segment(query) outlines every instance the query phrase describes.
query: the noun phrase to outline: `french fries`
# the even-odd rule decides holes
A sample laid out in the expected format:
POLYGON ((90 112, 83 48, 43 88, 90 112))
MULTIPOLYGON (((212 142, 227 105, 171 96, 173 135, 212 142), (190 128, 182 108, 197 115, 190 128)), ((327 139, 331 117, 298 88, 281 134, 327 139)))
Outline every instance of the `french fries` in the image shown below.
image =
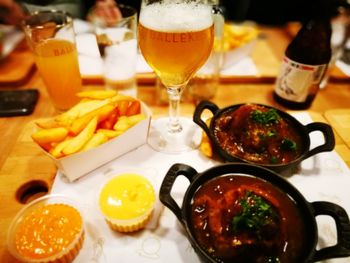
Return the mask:
POLYGON ((98 123, 106 119, 109 115, 114 109, 116 107, 111 104, 108 104, 89 112, 73 121, 70 128, 70 132, 74 135, 75 135, 79 134, 90 121, 95 117, 97 117, 97 123, 98 123))
POLYGON ((97 126, 97 117, 95 116, 79 134, 71 140, 69 144, 65 147, 64 147, 62 151, 64 155, 69 155, 78 152, 92 137, 97 126))
POLYGON ((91 138, 84 146, 82 149, 82 151, 85 151, 96 147, 108 141, 108 137, 103 133, 95 133, 91 138))
POLYGON ((224 25, 223 40, 221 43, 219 40, 214 43, 214 49, 217 50, 228 51, 244 45, 245 44, 254 39, 258 37, 258 31, 255 27, 246 25, 226 24, 224 25))
POLYGON ((141 106, 140 101, 128 96, 120 95, 114 91, 102 90, 92 90, 80 92, 76 95, 81 98, 80 102, 67 111, 52 118, 34 121, 38 130, 31 135, 32 139, 40 146, 56 158, 61 158, 76 153, 85 151, 98 146, 118 136, 141 121, 146 118, 141 111, 141 106))
POLYGON ((123 131, 119 131, 108 129, 99 129, 98 128, 97 133, 102 133, 109 139, 111 139, 118 136, 123 133, 123 131))
POLYGON ((117 91, 113 90, 92 90, 88 91, 84 91, 77 93, 77 96, 81 98, 98 99, 98 100, 110 98, 116 95, 117 95, 117 91))
POLYGON ((48 152, 53 156, 56 158, 59 158, 64 156, 63 152, 62 151, 71 141, 72 139, 70 138, 63 141, 62 141, 50 149, 48 149, 48 152))
POLYGON ((65 139, 68 134, 68 129, 64 127, 56 127, 58 128, 53 128, 40 130, 32 135, 33 140, 37 142, 39 145, 43 145, 48 143, 59 142, 65 139))

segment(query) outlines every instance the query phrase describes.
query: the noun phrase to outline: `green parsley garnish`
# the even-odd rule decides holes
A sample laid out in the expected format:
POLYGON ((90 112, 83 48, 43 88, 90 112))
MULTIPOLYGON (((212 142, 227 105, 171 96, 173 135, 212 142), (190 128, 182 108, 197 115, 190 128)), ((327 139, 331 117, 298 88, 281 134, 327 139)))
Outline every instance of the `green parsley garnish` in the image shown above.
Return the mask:
POLYGON ((273 137, 277 135, 277 132, 275 131, 269 131, 267 134, 267 135, 269 138, 273 137))
POLYGON ((266 112, 263 112, 259 110, 255 110, 251 112, 251 118, 254 122, 259 123, 265 125, 276 123, 280 120, 280 116, 279 115, 275 109, 270 109, 266 112))
POLYGON ((271 164, 277 164, 278 162, 278 158, 275 156, 271 156, 270 161, 271 164))
POLYGON ((281 149, 285 151, 295 151, 297 150, 297 146, 296 142, 290 139, 286 138, 282 140, 281 145, 281 149))
POLYGON ((234 216, 232 220, 232 227, 234 232, 243 231, 245 230, 256 234, 259 239, 261 236, 260 232, 262 228, 271 222, 271 219, 277 217, 277 215, 270 204, 269 204, 261 197, 255 194, 250 191, 247 191, 244 196, 239 199, 239 203, 241 207, 241 213, 234 216))

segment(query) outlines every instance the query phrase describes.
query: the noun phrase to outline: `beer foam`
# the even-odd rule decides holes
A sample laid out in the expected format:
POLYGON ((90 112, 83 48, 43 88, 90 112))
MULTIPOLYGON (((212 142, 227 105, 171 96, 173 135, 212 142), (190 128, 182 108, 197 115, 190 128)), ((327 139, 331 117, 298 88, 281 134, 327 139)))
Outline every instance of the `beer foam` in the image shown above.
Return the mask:
POLYGON ((199 31, 205 29, 209 27, 213 24, 212 11, 212 7, 208 5, 192 3, 171 3, 163 4, 156 3, 146 6, 142 7, 139 20, 142 25, 146 27, 157 31, 172 32, 182 32, 199 31))

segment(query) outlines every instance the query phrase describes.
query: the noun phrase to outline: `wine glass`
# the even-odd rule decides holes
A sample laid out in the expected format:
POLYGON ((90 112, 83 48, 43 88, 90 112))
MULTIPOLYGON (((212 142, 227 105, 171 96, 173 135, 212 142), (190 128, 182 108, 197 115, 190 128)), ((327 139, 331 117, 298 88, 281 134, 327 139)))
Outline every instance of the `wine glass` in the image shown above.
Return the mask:
POLYGON ((179 110, 181 95, 189 80, 206 61, 211 53, 214 39, 214 24, 212 14, 212 6, 206 0, 142 0, 138 29, 139 35, 139 44, 142 54, 147 62, 155 72, 165 87, 167 91, 169 102, 169 118, 162 118, 152 121, 151 127, 148 138, 148 144, 154 149, 161 152, 172 153, 179 153, 195 149, 199 144, 200 138, 197 127, 190 118, 179 118, 179 110))

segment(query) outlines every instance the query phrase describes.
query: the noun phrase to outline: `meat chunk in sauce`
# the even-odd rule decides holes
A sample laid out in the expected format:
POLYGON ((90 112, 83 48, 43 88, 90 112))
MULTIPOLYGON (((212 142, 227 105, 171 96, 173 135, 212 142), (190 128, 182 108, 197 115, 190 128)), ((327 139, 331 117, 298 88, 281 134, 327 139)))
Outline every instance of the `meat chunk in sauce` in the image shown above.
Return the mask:
POLYGON ((272 164, 287 163, 297 158, 300 154, 300 144, 301 140, 300 136, 294 129, 290 123, 279 115, 275 109, 265 107, 260 105, 252 104, 241 105, 238 109, 225 112, 215 120, 214 127, 214 133, 220 146, 227 152, 232 155, 255 163, 268 164, 272 164))

